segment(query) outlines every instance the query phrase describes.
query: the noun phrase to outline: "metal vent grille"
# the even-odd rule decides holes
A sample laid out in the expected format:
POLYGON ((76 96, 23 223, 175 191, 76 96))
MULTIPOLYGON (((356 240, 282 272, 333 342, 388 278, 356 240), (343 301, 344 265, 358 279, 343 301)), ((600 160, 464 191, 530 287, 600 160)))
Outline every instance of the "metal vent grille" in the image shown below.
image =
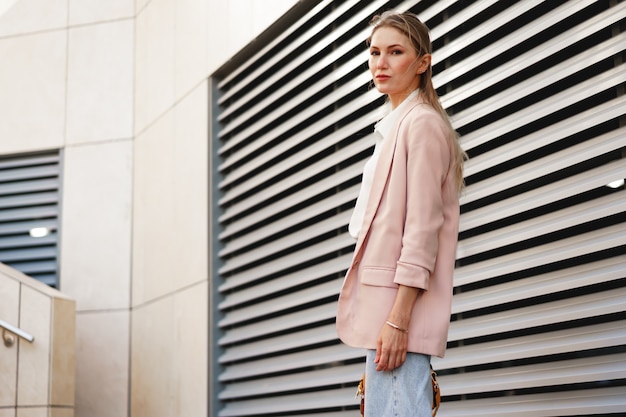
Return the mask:
POLYGON ((0 261, 55 288, 58 284, 58 244, 59 216, 60 156, 58 151, 43 153, 0 157, 0 261))
POLYGON ((433 362, 440 375, 444 401, 439 416, 571 416, 620 414, 626 411, 626 197, 623 180, 626 176, 626 53, 626 1, 336 1, 318 1, 271 40, 256 45, 241 64, 219 71, 215 118, 220 126, 213 140, 219 157, 219 238, 220 348, 221 416, 354 416, 358 405, 353 393, 362 371, 363 352, 339 344, 334 327, 336 299, 353 247, 346 228, 357 193, 363 164, 373 149, 372 129, 384 99, 370 86, 365 43, 370 16, 390 8, 415 11, 430 28, 434 46, 434 82, 470 156, 466 169, 452 319, 447 357, 433 362))

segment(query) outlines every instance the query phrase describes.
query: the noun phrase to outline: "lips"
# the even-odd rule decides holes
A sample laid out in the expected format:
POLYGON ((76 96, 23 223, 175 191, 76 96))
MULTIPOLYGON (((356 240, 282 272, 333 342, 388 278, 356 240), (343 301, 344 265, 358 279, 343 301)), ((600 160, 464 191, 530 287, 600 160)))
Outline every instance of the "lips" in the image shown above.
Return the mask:
POLYGON ((389 80, 390 76, 382 74, 376 75, 376 80, 381 81, 389 80))

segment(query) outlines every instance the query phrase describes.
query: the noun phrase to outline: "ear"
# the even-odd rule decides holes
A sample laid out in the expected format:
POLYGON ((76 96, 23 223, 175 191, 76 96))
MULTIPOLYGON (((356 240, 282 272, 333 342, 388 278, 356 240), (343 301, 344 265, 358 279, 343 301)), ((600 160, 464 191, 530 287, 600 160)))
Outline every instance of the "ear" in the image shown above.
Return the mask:
POLYGON ((431 64, 432 56, 431 54, 424 54, 420 59, 420 61, 416 71, 417 74, 421 74, 425 72, 431 64))

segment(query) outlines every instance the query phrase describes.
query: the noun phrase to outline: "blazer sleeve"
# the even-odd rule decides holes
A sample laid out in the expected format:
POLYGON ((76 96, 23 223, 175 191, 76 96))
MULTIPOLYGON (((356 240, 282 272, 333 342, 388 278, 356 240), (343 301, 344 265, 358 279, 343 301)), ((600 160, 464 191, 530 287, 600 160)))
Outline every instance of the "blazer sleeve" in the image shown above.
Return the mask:
POLYGON ((442 187, 448 174, 451 158, 451 152, 446 137, 448 129, 445 123, 437 113, 429 109, 428 111, 419 110, 415 116, 409 115, 400 126, 399 137, 406 156, 406 210, 401 252, 397 265, 394 283, 428 290, 430 277, 434 270, 439 246, 439 233, 444 221, 442 187))

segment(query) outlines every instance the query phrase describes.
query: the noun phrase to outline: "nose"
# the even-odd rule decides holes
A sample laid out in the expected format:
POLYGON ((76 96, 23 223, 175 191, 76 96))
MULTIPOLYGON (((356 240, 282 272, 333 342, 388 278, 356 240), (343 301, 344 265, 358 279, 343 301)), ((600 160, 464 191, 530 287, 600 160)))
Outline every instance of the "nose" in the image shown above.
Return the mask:
POLYGON ((378 57, 376 64, 376 66, 378 69, 382 69, 387 67, 387 61, 386 54, 381 53, 378 57))

